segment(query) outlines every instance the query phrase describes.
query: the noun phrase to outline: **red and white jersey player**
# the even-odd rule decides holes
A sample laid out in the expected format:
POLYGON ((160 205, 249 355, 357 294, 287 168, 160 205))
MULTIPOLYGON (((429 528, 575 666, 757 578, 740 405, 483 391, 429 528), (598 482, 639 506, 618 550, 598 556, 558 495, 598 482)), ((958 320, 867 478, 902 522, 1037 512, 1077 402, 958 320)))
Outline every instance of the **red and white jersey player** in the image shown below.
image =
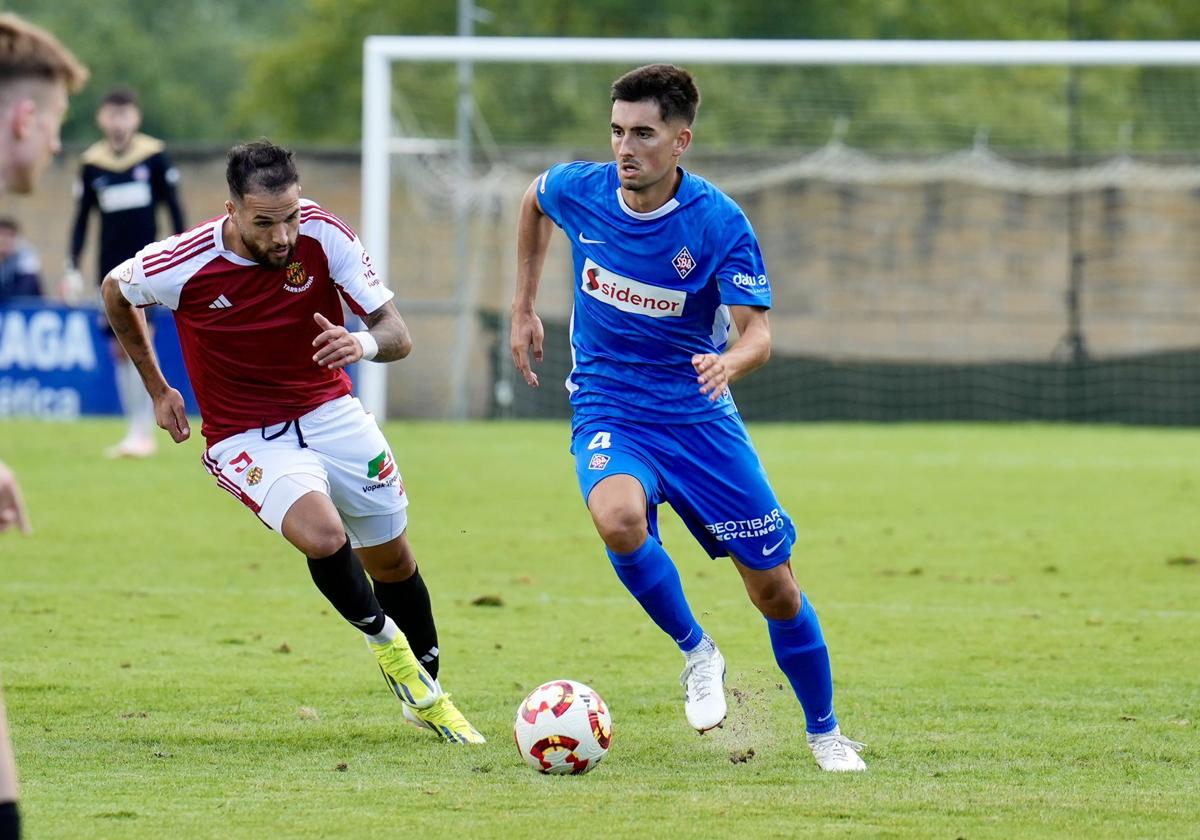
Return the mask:
POLYGON ((352 392, 351 382, 344 370, 321 367, 313 363, 312 341, 321 331, 312 314, 319 313, 336 325, 344 324, 342 299, 357 316, 374 312, 394 296, 380 281, 359 238, 344 222, 312 201, 301 199, 299 232, 289 262, 280 268, 271 267, 238 255, 224 243, 223 226, 226 216, 211 219, 183 233, 150 245, 113 271, 127 300, 139 308, 159 303, 174 311, 183 355, 203 419, 202 432, 209 446, 240 432, 292 420, 329 401, 352 392))
POLYGON ((361 361, 384 363, 405 359, 413 346, 407 327, 354 232, 338 218, 300 195, 299 177, 291 152, 264 139, 232 148, 228 157, 226 214, 140 251, 107 275, 101 287, 108 319, 152 398, 157 423, 179 444, 191 437, 181 393, 167 382, 154 356, 147 327, 134 308, 161 304, 174 311, 186 365, 201 409, 206 447, 201 460, 215 483, 305 555, 314 583, 337 612, 366 638, 391 692, 401 701, 404 719, 450 743, 475 744, 485 741, 440 688, 440 650, 430 599, 406 532, 408 499, 394 455, 380 428, 352 395, 345 366, 361 361), (344 324, 342 302, 363 319, 365 330, 349 333, 344 324))

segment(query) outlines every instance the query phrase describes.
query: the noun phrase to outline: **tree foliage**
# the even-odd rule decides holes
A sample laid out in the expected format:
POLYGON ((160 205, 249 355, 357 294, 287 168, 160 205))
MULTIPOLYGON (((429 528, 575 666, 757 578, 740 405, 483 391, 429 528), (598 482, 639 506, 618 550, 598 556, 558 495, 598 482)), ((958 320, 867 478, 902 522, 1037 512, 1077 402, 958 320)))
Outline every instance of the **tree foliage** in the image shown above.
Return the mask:
MULTIPOLYGON (((1010 68, 791 68, 699 68, 705 101, 700 114, 707 142, 772 145, 823 143, 842 121, 850 144, 877 149, 960 149, 980 134, 1002 149, 1064 151, 1072 141, 1068 99, 1070 73, 1062 66, 1010 68)), ((1002 4, 961 4, 940 0, 758 0, 699 4, 691 0, 663 0, 650 4, 628 0, 511 0, 503 5, 483 2, 494 11, 476 27, 479 35, 518 36, 959 39, 1184 39, 1200 37, 1200 5, 1186 0, 1010 0, 1002 4)), ((294 16, 290 35, 255 56, 250 84, 239 105, 246 116, 259 100, 265 104, 259 115, 288 136, 352 143, 360 136, 361 40, 368 34, 453 34, 456 24, 456 2, 310 0, 305 14, 294 16), (313 61, 307 69, 289 75, 283 71, 300 54, 313 61), (286 95, 264 95, 275 79, 286 95)), ((474 88, 477 105, 490 131, 504 142, 579 144, 603 142, 608 84, 624 68, 616 65, 530 65, 479 65, 474 88)), ((1077 138, 1080 150, 1111 151, 1128 128, 1142 148, 1177 149, 1190 143, 1200 122, 1200 72, 1144 67, 1078 70, 1077 138)), ((451 66, 398 65, 393 73, 401 117, 407 113, 426 134, 443 137, 452 133, 455 84, 451 66)))
MULTIPOLYGON (((129 84, 142 93, 147 130, 175 140, 224 142, 264 134, 288 143, 353 145, 361 134, 362 41, 372 34, 455 34, 457 0, 111 0, 0 0, 0 5, 50 27, 92 67, 95 81, 75 102, 64 136, 76 141, 94 136, 91 112, 107 87, 129 84)), ((1001 148, 1063 150, 1069 140, 1068 71, 1062 67, 990 68, 740 68, 696 67, 705 99, 700 115, 706 141, 771 145, 823 143, 842 124, 849 144, 878 149, 961 149, 979 131, 1001 148)), ((1012 0, 1004 3, 961 4, 942 0, 747 0, 700 3, 689 0, 506 0, 482 0, 478 35, 519 36, 952 39, 1200 39, 1200 5, 1192 0, 1012 0)), ((604 141, 608 83, 626 67, 615 65, 528 65, 479 65, 473 91, 485 124, 501 142, 571 145, 604 141)), ((1076 71, 1078 135, 1083 150, 1110 151, 1124 131, 1135 148, 1186 148, 1200 126, 1200 73, 1193 69, 1138 67, 1076 71)), ((399 116, 433 137, 453 132, 455 79, 452 65, 398 65, 394 73, 399 116)))
POLYGON ((0 0, 0 6, 50 29, 90 67, 93 79, 81 94, 73 98, 63 133, 67 142, 85 142, 95 138, 94 111, 106 92, 116 86, 130 86, 139 93, 146 132, 174 140, 223 142, 245 135, 250 126, 231 112, 229 104, 244 84, 248 63, 264 40, 282 36, 279 25, 294 5, 286 0, 104 0, 0 0))

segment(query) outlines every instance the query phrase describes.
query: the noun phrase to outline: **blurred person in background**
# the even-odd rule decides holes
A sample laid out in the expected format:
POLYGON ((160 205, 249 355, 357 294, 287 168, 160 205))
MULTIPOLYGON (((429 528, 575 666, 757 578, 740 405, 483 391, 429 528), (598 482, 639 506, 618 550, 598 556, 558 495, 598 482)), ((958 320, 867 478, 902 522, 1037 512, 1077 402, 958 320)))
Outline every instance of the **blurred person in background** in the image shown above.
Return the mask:
POLYGON ((3 702, 0 700, 0 840, 15 840, 20 837, 20 825, 17 804, 18 793, 15 766, 3 702))
MULTIPOLYGON (((0 195, 10 192, 30 193, 54 154, 61 149, 60 128, 67 109, 69 93, 78 91, 87 80, 88 71, 60 42, 47 32, 11 14, 0 14, 0 195)), ((16 773, 3 703, 0 698, 0 840, 15 840, 21 836, 16 773)), ((16 476, 0 461, 0 533, 15 525, 26 535, 31 530, 16 476)))
POLYGON ((29 535, 32 531, 19 485, 14 474, 4 463, 0 460, 0 534, 15 526, 23 534, 29 535))
POLYGON ((0 306, 14 298, 40 297, 42 293, 41 286, 41 265, 37 253, 28 242, 21 238, 19 223, 11 217, 0 217, 0 306))
MULTIPOLYGON (((172 165, 161 141, 139 132, 142 116, 135 93, 127 88, 115 88, 104 97, 95 118, 104 137, 82 153, 79 179, 76 185, 77 205, 67 270, 62 289, 64 298, 72 300, 90 296, 78 267, 93 209, 100 214, 99 250, 97 284, 115 267, 158 238, 157 207, 165 205, 170 214, 173 231, 178 234, 186 228, 177 192, 178 172, 172 165)), ((137 372, 105 323, 115 364, 117 388, 127 425, 125 438, 104 452, 109 457, 147 457, 155 452, 153 408, 137 372)))

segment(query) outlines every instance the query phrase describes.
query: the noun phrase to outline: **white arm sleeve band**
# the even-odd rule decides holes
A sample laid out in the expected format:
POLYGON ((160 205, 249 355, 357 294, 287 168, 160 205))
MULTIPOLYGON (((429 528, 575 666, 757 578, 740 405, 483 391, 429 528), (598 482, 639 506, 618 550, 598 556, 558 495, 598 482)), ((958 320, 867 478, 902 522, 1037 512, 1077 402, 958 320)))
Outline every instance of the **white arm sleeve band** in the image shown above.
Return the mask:
POLYGON ((378 344, 376 339, 367 331, 358 331, 351 334, 359 343, 362 348, 363 354, 362 359, 368 361, 373 360, 376 356, 378 352, 378 344))

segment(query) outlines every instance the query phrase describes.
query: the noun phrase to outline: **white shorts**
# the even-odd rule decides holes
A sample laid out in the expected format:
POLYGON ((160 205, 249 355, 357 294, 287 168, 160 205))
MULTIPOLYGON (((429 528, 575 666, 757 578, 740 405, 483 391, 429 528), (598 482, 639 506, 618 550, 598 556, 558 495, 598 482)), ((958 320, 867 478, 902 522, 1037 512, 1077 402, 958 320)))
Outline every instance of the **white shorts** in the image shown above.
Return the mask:
POLYGON ((220 441, 203 454, 203 464, 221 486, 257 515, 269 528, 278 531, 289 508, 306 493, 314 491, 327 494, 339 512, 354 548, 377 545, 398 537, 406 529, 408 499, 395 461, 384 435, 356 397, 346 395, 324 404, 294 421, 244 432, 220 441))

